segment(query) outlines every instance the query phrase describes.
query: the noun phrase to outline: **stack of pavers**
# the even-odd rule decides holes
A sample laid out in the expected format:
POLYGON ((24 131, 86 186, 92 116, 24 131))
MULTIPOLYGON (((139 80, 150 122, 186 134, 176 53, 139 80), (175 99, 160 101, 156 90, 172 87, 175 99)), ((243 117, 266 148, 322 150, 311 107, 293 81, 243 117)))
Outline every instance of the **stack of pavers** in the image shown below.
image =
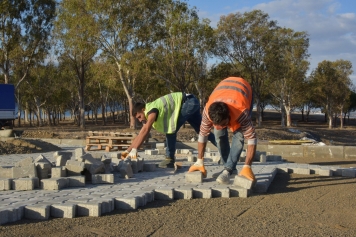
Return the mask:
POLYGON ((303 174, 317 174, 325 176, 335 176, 356 177, 356 169, 349 169, 283 162, 281 156, 273 155, 262 152, 256 152, 252 168, 257 180, 253 187, 236 175, 242 167, 245 156, 244 151, 228 186, 219 184, 212 178, 212 174, 221 171, 223 167, 218 165, 220 157, 218 152, 208 150, 205 154, 205 163, 208 174, 204 179, 199 171, 190 173, 187 172, 190 166, 196 161, 197 151, 192 149, 177 149, 177 161, 183 163, 180 170, 157 168, 156 164, 164 158, 165 148, 163 143, 155 143, 156 148, 139 152, 140 157, 134 160, 128 159, 120 160, 121 153, 113 152, 85 152, 83 148, 76 149, 72 152, 60 151, 54 153, 50 160, 42 155, 35 158, 30 157, 19 161, 12 167, 0 167, 0 191, 0 214, 0 224, 12 222, 25 218, 46 220, 50 217, 69 218, 80 216, 99 216, 111 212, 115 209, 135 209, 155 200, 164 200, 220 197, 224 198, 237 197, 245 198, 254 193, 266 193, 277 172, 283 172, 303 174))

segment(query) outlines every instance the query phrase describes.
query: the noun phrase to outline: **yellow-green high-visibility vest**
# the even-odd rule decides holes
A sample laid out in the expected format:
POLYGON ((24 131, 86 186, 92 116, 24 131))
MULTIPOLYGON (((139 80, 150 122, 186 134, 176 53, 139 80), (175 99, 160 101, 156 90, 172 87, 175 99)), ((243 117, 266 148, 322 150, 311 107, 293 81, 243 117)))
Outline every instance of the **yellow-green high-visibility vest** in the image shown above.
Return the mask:
POLYGON ((182 92, 176 92, 174 93, 168 94, 159 98, 152 102, 146 104, 145 109, 145 115, 147 118, 147 113, 154 108, 158 109, 159 112, 156 120, 153 124, 153 128, 162 133, 167 134, 171 134, 176 132, 178 118, 182 104, 183 94, 182 92))

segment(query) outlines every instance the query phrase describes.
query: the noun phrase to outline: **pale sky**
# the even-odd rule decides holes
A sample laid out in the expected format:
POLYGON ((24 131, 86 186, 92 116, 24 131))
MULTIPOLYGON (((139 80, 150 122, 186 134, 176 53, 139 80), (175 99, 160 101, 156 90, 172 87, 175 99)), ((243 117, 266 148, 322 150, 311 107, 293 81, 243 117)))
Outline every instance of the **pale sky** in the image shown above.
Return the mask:
POLYGON ((351 76, 354 85, 356 86, 356 1, 352 0, 274 0, 270 1, 256 0, 185 0, 191 7, 196 6, 200 18, 207 18, 211 20, 211 25, 215 27, 221 15, 227 15, 231 13, 251 11, 257 9, 261 10, 269 15, 270 19, 277 21, 279 26, 293 29, 295 31, 304 31, 308 33, 310 42, 309 49, 310 59, 310 71, 316 68, 319 62, 324 60, 335 61, 339 59, 348 60, 352 62, 354 72, 351 76))

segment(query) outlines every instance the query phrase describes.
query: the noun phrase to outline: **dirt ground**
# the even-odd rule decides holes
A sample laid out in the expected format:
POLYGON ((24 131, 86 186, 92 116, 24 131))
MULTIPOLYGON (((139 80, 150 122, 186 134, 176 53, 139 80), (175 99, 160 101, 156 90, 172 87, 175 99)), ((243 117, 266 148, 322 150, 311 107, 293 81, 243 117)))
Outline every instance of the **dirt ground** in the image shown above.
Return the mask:
MULTIPOLYGON (((356 179, 341 177, 320 177, 316 175, 277 174, 267 193, 263 194, 254 194, 247 198, 222 198, 164 201, 154 201, 145 206, 133 211, 118 210, 102 217, 81 217, 70 219, 51 218, 47 221, 40 221, 24 220, 0 226, 0 236, 240 236, 356 236, 356 179)), ((298 121, 298 125, 294 129, 301 132, 296 133, 280 126, 275 114, 265 117, 264 125, 256 130, 259 140, 281 140, 298 139, 306 136, 329 145, 356 145, 356 121, 350 121, 345 129, 328 129, 321 116, 313 116, 308 123, 298 121)), ((33 152, 37 149, 57 149, 49 144, 43 144, 38 138, 46 136, 56 138, 72 138, 83 139, 89 130, 108 130, 131 131, 123 126, 111 125, 104 127, 89 126, 84 132, 73 126, 67 124, 59 127, 49 128, 22 128, 22 140, 34 145, 29 152, 33 152)), ((345 160, 310 158, 292 158, 288 162, 306 163, 326 165, 338 165, 344 167, 356 167, 356 160, 345 160)), ((196 138, 196 134, 188 126, 179 131, 178 140, 185 141, 196 138)), ((152 139, 162 140, 164 137, 153 132, 152 139)), ((300 117, 296 116, 295 121, 300 117)))

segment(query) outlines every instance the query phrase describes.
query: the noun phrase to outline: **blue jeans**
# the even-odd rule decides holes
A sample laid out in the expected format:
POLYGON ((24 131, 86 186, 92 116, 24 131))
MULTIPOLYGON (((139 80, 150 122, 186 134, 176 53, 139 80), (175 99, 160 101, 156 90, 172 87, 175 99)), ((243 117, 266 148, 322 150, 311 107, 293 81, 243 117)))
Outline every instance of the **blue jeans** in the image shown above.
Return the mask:
POLYGON ((214 133, 216 138, 218 150, 221 155, 223 164, 224 164, 225 169, 229 171, 231 175, 233 170, 236 170, 236 166, 239 159, 244 146, 244 137, 241 131, 241 129, 239 129, 234 132, 232 137, 231 148, 230 147, 228 133, 228 128, 225 128, 221 130, 218 130, 214 128, 214 133))
MULTIPOLYGON (((166 146, 167 144, 166 152, 166 156, 170 158, 174 159, 176 150, 176 147, 177 133, 182 125, 187 121, 193 128, 196 132, 198 134, 199 134, 202 117, 200 113, 200 105, 199 101, 196 97, 192 95, 188 95, 185 101, 182 105, 178 119, 176 132, 172 134, 166 134, 166 146)), ((216 147, 218 145, 217 144, 215 140, 215 137, 213 133, 209 133, 208 140, 212 142, 216 147)))

